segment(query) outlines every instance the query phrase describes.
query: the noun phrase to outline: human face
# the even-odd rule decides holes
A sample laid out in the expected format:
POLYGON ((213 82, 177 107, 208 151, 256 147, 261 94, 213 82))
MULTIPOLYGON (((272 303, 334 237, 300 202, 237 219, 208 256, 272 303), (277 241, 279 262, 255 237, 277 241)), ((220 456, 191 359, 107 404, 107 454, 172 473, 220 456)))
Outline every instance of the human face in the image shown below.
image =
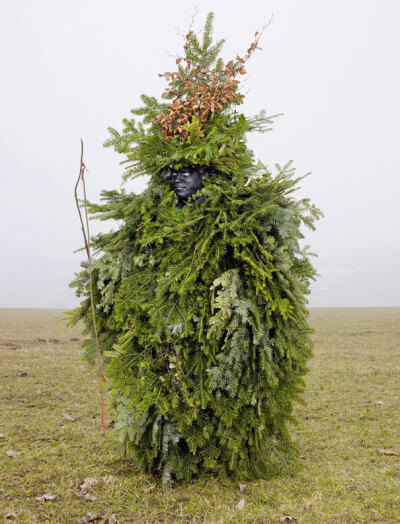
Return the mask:
POLYGON ((202 187, 202 183, 203 177, 201 173, 195 168, 184 168, 172 173, 172 186, 178 199, 186 201, 195 193, 202 187))

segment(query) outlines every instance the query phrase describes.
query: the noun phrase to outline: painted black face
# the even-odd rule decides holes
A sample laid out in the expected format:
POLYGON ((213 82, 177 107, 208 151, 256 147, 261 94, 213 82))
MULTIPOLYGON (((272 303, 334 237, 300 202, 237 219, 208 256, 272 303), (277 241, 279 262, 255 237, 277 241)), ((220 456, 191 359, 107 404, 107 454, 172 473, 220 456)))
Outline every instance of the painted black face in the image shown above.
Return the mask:
POLYGON ((197 169, 192 167, 180 169, 172 173, 172 187, 179 201, 183 201, 185 202, 195 193, 202 187, 203 176, 197 169))

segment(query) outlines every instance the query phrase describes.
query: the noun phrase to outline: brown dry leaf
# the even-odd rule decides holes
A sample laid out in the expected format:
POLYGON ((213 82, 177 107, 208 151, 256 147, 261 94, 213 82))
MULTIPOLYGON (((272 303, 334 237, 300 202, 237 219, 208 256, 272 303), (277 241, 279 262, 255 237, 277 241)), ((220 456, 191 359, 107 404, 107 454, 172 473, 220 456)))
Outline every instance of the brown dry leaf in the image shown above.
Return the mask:
POLYGON ((9 512, 11 513, 7 513, 5 516, 6 519, 13 519, 17 517, 17 514, 13 512, 9 512))
POLYGON ((245 503, 245 499, 243 498, 242 498, 235 507, 236 510, 242 510, 244 507, 245 503))
POLYGON ((11 458, 14 458, 20 455, 21 453, 22 452, 12 451, 14 450, 10 450, 6 452, 6 455, 11 458))
POLYGON ((83 484, 79 486, 80 489, 83 494, 85 494, 93 488, 99 484, 99 480, 93 477, 87 477, 86 479, 85 477, 83 484))
POLYGON ((92 521, 100 520, 100 519, 99 515, 95 514, 91 512, 90 512, 86 515, 88 516, 83 517, 81 521, 83 523, 94 522, 92 521))
POLYGON ((393 456, 398 456, 400 455, 396 452, 392 450, 382 449, 377 448, 377 450, 380 455, 393 456))
POLYGON ((62 413, 63 417, 69 421, 73 422, 73 421, 77 420, 75 418, 65 413, 62 413))
POLYGON ((247 485, 245 484, 239 484, 239 488, 241 493, 245 492, 247 487, 247 485))
POLYGON ((39 497, 35 497, 35 500, 38 500, 40 502, 50 501, 55 499, 56 497, 57 496, 48 493, 39 497))
POLYGON ((119 524, 118 520, 116 519, 115 514, 113 514, 108 518, 106 519, 104 524, 119 524))
POLYGON ((280 519, 281 522, 293 521, 297 520, 297 518, 293 516, 286 514, 284 514, 280 519))
POLYGON ((155 485, 151 485, 153 486, 148 486, 150 487, 146 488, 143 489, 143 493, 148 493, 152 491, 155 487, 155 485))
POLYGON ((92 522, 104 519, 106 514, 106 512, 103 508, 103 510, 101 510, 99 514, 97 514, 90 512, 86 515, 88 516, 83 517, 81 521, 83 523, 92 522))
POLYGON ((81 499, 84 500, 88 501, 93 502, 97 500, 97 497, 89 493, 86 493, 79 491, 77 493, 76 491, 76 496, 81 499))

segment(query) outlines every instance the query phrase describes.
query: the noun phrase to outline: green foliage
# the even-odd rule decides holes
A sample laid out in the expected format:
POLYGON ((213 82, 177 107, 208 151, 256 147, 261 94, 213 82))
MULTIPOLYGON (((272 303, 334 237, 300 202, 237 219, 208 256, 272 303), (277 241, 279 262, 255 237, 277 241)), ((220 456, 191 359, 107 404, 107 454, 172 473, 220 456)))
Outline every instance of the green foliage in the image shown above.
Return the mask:
MULTIPOLYGON (((111 379, 121 443, 142 470, 161 473, 166 486, 175 480, 186 480, 205 472, 233 474, 242 479, 269 476, 293 466, 296 451, 291 443, 287 427, 293 421, 293 401, 301 401, 306 364, 312 349, 306 307, 310 281, 315 275, 307 249, 300 246, 302 224, 312 228, 320 213, 307 199, 297 200, 291 195, 299 183, 289 162, 273 176, 261 163, 255 165, 252 152, 246 146, 245 133, 252 129, 262 129, 268 120, 263 114, 250 120, 234 112, 212 114, 205 138, 197 137, 195 121, 190 140, 178 144, 175 140, 165 141, 153 124, 145 131, 145 124, 161 109, 155 98, 142 96, 145 107, 134 112, 144 117, 144 124, 126 120, 122 135, 113 130, 110 144, 131 162, 128 174, 152 174, 148 188, 141 195, 127 194, 123 191, 103 191, 101 204, 88 204, 92 217, 102 220, 118 220, 119 227, 110 233, 98 235, 91 240, 96 254, 93 275, 100 347, 107 364, 106 373, 111 379), (206 179, 192 206, 175 209, 176 198, 169 185, 168 170, 187 164, 198 164, 214 168, 217 174, 206 179)), ((85 356, 92 364, 95 357, 87 265, 83 264, 72 285, 82 300, 80 307, 69 313, 72 325, 82 318, 91 337, 85 343, 85 356)), ((212 17, 208 17, 203 42, 191 37, 192 59, 202 60, 210 52, 209 63, 215 63, 221 43, 211 48, 212 17)))
POLYGON ((214 70, 221 69, 222 63, 218 61, 218 56, 224 44, 225 40, 219 40, 216 44, 212 45, 212 38, 214 17, 214 13, 210 12, 207 16, 203 32, 203 39, 201 45, 196 34, 192 30, 189 34, 189 46, 185 50, 185 55, 193 62, 199 64, 201 68, 210 68, 215 65, 214 70))
MULTIPOLYGON (((166 184, 158 190, 148 190, 138 196, 103 192, 104 203, 90 208, 100 218, 124 217, 120 230, 94 239, 95 248, 104 252, 95 264, 97 318, 101 346, 108 362, 107 373, 112 378, 121 438, 141 467, 147 471, 160 470, 166 479, 187 479, 203 470, 233 473, 242 478, 269 475, 286 464, 291 447, 286 424, 292 420, 292 402, 300 399, 307 360, 311 354, 306 304, 309 280, 315 275, 307 253, 299 245, 301 223, 311 227, 319 212, 305 200, 296 201, 289 195, 298 181, 284 171, 273 177, 267 172, 233 187, 224 177, 211 177, 200 192, 207 200, 179 210, 174 207, 174 195, 166 184)), ((86 297, 74 318, 83 318, 91 330, 86 267, 74 282, 79 294, 86 297)), ((94 359, 94 344, 87 347, 89 361, 94 359)))
MULTIPOLYGON (((242 102, 241 98, 235 98, 225 105, 223 110, 212 113, 211 117, 202 125, 204 129, 204 138, 197 128, 198 122, 193 119, 189 126, 184 126, 190 133, 189 139, 184 141, 177 138, 167 140, 163 135, 158 123, 152 122, 160 113, 168 113, 167 102, 161 103, 154 97, 141 95, 144 106, 130 110, 133 115, 142 117, 142 121, 137 123, 135 119, 124 119, 122 132, 109 128, 110 138, 104 143, 105 147, 113 147, 115 151, 126 156, 124 180, 144 175, 151 175, 153 179, 162 178, 172 169, 193 165, 207 166, 235 182, 237 174, 241 176, 250 174, 254 159, 252 151, 246 145, 246 133, 254 131, 263 132, 270 130, 273 119, 280 115, 266 116, 265 111, 261 111, 259 115, 247 118, 235 108, 242 102)), ((222 59, 218 57, 223 45, 224 39, 212 45, 213 12, 207 18, 201 44, 193 31, 189 32, 185 54, 194 64, 204 68, 208 68, 215 73, 222 70, 224 65, 222 59)), ((170 81, 169 87, 184 95, 186 89, 185 81, 190 73, 180 63, 178 67, 179 77, 170 81)), ((202 82, 201 76, 196 82, 202 82)))

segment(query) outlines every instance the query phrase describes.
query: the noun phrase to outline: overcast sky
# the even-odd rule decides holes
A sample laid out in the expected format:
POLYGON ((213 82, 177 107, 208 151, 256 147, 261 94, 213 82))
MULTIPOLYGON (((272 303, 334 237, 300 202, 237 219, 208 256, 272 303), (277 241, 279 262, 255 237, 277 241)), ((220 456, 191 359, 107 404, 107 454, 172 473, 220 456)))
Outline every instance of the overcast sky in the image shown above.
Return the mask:
MULTIPOLYGON (((1 218, 0 307, 71 307, 78 303, 68 285, 84 254, 72 252, 83 244, 73 193, 79 167, 80 137, 84 139, 89 199, 96 201, 101 189, 119 188, 123 169, 119 164, 122 159, 112 150, 102 148, 109 125, 118 129, 131 108, 139 106, 141 92, 159 97, 166 83, 156 75, 175 67, 175 55, 182 53, 183 38, 197 5, 198 12, 194 28, 201 29, 208 11, 215 11, 215 38, 226 38, 223 56, 227 59, 244 53, 256 32, 274 16, 260 43, 263 49, 252 56, 243 92, 247 93, 243 110, 248 116, 265 109, 269 114, 282 113, 270 134, 249 136, 255 155, 268 165, 293 160, 299 174, 312 173, 303 183, 299 196, 309 196, 325 215, 315 233, 307 233, 307 242, 318 256, 314 261, 320 276, 312 288, 310 306, 400 306, 400 178, 398 157, 400 142, 400 2, 396 0, 257 0, 245 1, 199 0, 107 0, 0 0, 0 210, 1 218)), ((145 181, 127 184, 129 190, 142 191, 145 181)), ((105 228, 92 225, 93 232, 105 228)))

